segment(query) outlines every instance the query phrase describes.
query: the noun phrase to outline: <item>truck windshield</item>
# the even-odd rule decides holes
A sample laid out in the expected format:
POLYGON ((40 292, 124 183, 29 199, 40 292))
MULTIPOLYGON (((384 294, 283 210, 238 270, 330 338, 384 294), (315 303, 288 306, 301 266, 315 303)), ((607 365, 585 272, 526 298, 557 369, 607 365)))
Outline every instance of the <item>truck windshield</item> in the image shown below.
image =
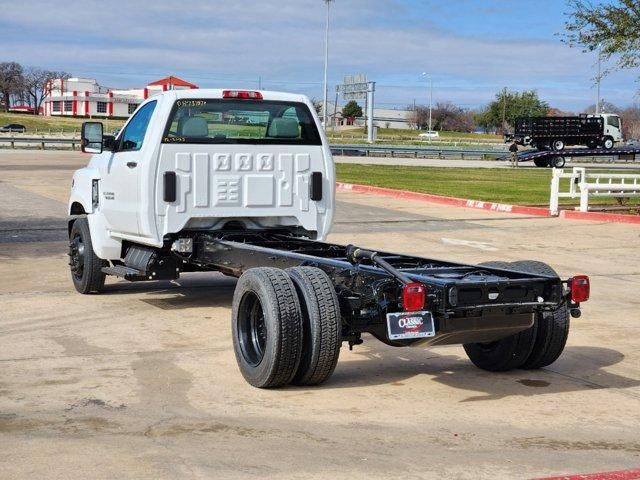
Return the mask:
POLYGON ((321 139, 315 122, 307 106, 303 103, 294 102, 259 100, 201 99, 183 99, 175 102, 163 138, 163 143, 262 144, 321 145, 321 139))

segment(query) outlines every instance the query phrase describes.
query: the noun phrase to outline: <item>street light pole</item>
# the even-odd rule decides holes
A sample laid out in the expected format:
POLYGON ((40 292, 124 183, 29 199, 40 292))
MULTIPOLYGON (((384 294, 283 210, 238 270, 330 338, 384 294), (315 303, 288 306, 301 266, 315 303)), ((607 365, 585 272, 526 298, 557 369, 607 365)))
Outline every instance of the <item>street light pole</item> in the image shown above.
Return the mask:
POLYGON ((428 142, 431 142, 432 120, 432 116, 433 94, 433 83, 431 74, 427 74, 426 72, 423 72, 422 75, 424 78, 428 78, 429 82, 429 107, 428 130, 428 142))
POLYGON ((327 6, 326 19, 325 44, 324 74, 323 93, 323 125, 326 132, 327 126, 327 116, 328 108, 327 104, 328 100, 328 66, 329 44, 329 32, 330 10, 330 5, 333 0, 324 0, 327 6))
POLYGON ((596 104, 595 113, 598 114, 600 113, 600 96, 601 72, 601 57, 602 51, 601 44, 599 44, 598 47, 598 63, 597 86, 597 100, 596 104))

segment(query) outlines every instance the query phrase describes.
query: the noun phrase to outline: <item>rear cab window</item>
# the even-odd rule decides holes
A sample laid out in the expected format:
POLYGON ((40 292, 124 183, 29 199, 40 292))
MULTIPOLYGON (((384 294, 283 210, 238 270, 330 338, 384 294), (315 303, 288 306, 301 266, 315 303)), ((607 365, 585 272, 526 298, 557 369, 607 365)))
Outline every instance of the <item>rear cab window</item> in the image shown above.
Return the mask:
POLYGON ((162 143, 232 144, 322 145, 321 138, 313 117, 306 104, 299 102, 260 100, 215 99, 183 99, 175 101, 163 137, 162 143))

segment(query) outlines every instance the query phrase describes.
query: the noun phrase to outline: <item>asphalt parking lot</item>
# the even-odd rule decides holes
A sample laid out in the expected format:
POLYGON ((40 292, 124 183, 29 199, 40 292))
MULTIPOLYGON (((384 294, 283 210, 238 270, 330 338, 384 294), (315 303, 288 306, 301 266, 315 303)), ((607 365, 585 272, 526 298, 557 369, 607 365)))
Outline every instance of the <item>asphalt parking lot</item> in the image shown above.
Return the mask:
POLYGON ((573 324, 565 354, 553 365, 543 370, 494 374, 475 369, 460 347, 394 349, 369 338, 351 352, 344 346, 336 372, 329 382, 320 387, 259 390, 247 385, 237 370, 230 337, 230 306, 235 280, 216 274, 187 274, 176 283, 131 283, 109 280, 106 293, 82 297, 73 290, 66 262, 66 203, 72 171, 87 162, 87 156, 70 152, 0 153, 0 479, 124 478, 147 479, 170 478, 521 478, 627 469, 640 467, 640 261, 640 230, 639 226, 531 217, 423 204, 353 193, 338 193, 338 217, 329 241, 465 262, 536 259, 550 263, 564 276, 580 272, 592 277, 592 297, 573 324))

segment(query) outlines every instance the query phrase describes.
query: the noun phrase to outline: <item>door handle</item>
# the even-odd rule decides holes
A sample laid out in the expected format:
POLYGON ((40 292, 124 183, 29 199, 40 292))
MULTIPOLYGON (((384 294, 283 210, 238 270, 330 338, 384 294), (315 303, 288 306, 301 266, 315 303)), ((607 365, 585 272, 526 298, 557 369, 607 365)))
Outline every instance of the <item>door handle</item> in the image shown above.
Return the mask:
POLYGON ((131 168, 135 168, 137 166, 137 162, 131 161, 130 161, 126 163, 127 167, 131 168))

